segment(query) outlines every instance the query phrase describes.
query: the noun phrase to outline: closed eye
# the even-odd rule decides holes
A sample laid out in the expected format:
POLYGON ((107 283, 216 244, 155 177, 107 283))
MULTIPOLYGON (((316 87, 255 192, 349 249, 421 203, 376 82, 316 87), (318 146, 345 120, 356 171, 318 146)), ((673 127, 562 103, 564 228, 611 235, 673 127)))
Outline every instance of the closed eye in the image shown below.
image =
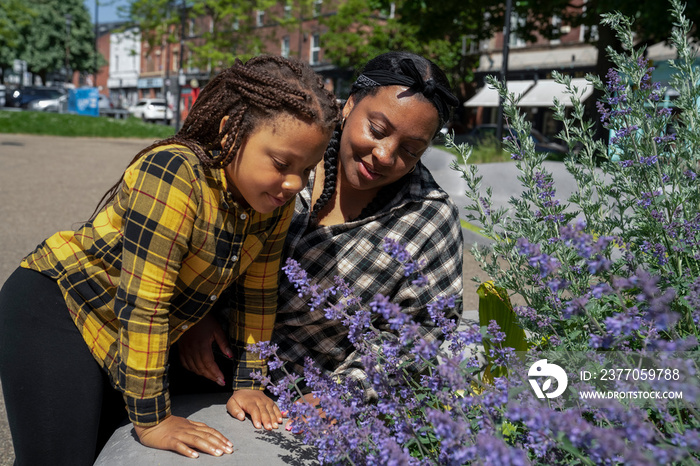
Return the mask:
POLYGON ((385 135, 381 129, 376 126, 370 121, 369 120, 369 125, 370 131, 374 136, 378 138, 382 138, 386 136, 385 135))
POLYGON ((418 158, 419 156, 418 154, 413 152, 410 150, 406 148, 403 148, 404 152, 406 153, 410 156, 414 158, 418 158))
POLYGON ((280 170, 285 170, 290 167, 289 166, 288 164, 281 161, 277 159, 273 158, 273 162, 276 168, 280 170))

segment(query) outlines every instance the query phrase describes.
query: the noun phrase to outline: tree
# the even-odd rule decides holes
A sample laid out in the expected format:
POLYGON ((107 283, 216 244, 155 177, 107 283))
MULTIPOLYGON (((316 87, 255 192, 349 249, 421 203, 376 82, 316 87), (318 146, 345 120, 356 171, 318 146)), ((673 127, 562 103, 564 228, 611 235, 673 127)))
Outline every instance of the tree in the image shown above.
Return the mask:
POLYGON ((26 61, 28 70, 41 78, 42 82, 46 83, 48 75, 65 68, 66 58, 68 57, 68 68, 73 71, 94 72, 95 61, 94 34, 89 13, 81 0, 45 0, 33 3, 32 8, 35 12, 31 21, 19 28, 22 40, 19 44, 19 58, 26 61), (66 15, 70 15, 69 26, 66 15))
POLYGON ((478 62, 478 54, 469 52, 473 45, 493 35, 493 23, 487 20, 489 13, 486 2, 455 0, 434 1, 404 0, 392 2, 388 0, 348 0, 340 5, 336 15, 329 16, 324 22, 329 31, 322 37, 326 57, 340 67, 356 66, 381 53, 392 50, 407 50, 427 57, 447 71, 454 86, 465 92, 460 85, 470 81, 478 62))
MULTIPOLYGON (((638 46, 647 46, 669 40, 674 24, 670 14, 671 4, 666 0, 540 0, 536 2, 525 0, 513 2, 515 15, 520 19, 514 25, 513 32, 527 41, 534 41, 537 33, 548 39, 556 39, 562 34, 551 20, 554 15, 561 19, 561 24, 567 24, 573 27, 583 26, 586 32, 585 40, 597 47, 597 59, 595 74, 603 79, 612 65, 607 53, 608 46, 620 52, 620 46, 611 27, 600 25, 602 13, 618 12, 627 17, 635 19, 632 27, 638 46)), ((700 21, 700 0, 686 0, 685 16, 696 25, 692 32, 697 40, 700 36, 700 31, 697 26, 700 21)), ((597 133, 599 138, 604 138, 603 129, 598 120, 595 104, 601 93, 595 92, 587 102, 587 111, 590 119, 597 122, 597 133)), ((501 4, 496 4, 492 11, 495 23, 503 24, 505 7, 501 4)))
POLYGON ((13 66, 14 60, 19 59, 18 50, 22 40, 21 29, 30 23, 35 12, 30 7, 20 0, 5 0, 0 6, 0 83, 4 82, 5 74, 5 70, 13 66))
POLYGON ((185 26, 186 46, 191 53, 189 65, 203 68, 219 68, 230 66, 236 57, 244 60, 264 52, 264 36, 257 30, 254 13, 258 10, 267 10, 278 2, 274 0, 135 0, 130 6, 128 14, 131 22, 138 25, 141 31, 142 39, 151 51, 167 43, 179 43, 184 21, 185 26), (211 23, 200 23, 203 17, 211 18, 211 23), (190 21, 195 27, 190 30, 190 21))

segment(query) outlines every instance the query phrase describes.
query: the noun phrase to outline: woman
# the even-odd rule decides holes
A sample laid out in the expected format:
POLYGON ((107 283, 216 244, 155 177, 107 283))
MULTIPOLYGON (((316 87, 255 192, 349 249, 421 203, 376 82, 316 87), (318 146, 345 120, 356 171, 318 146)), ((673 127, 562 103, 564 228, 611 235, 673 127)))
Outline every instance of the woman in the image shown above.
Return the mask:
MULTIPOLYGON (((366 304, 378 293, 388 296, 419 323, 426 339, 439 339, 442 333, 428 317, 426 305, 440 296, 462 295, 463 244, 457 208, 419 160, 450 115, 450 109, 458 103, 443 72, 429 60, 411 53, 391 52, 370 60, 353 86, 342 113, 343 118, 309 184, 297 197, 296 209, 285 245, 285 255, 296 260, 308 274, 310 281, 324 287, 332 285, 335 275, 344 278, 366 304), (411 281, 381 247, 385 236, 403 243, 416 261, 422 261, 430 286, 420 289, 411 286, 411 281)), ((321 311, 310 312, 306 301, 298 296, 293 286, 283 277, 280 285, 279 304, 273 336, 287 369, 302 374, 305 357, 309 357, 325 370, 339 377, 352 377, 364 384, 367 398, 374 396, 360 361, 347 337, 348 330, 338 322, 327 320, 321 311)), ((180 343, 181 361, 186 368, 221 384, 222 375, 211 354, 211 343, 215 341, 224 354, 228 351, 225 334, 210 318, 180 343)), ((283 420, 263 418, 265 427, 283 420)), ((451 317, 462 314, 458 307, 451 317)))

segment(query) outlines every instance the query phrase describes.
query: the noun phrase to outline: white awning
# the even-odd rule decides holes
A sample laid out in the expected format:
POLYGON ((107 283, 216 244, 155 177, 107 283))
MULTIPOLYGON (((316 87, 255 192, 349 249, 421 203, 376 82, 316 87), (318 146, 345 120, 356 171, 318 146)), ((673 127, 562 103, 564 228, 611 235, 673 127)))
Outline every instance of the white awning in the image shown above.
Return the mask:
MULTIPOLYGON (((499 97, 497 91, 493 88, 487 85, 482 88, 470 99, 464 103, 464 107, 499 107, 499 97)), ((533 86, 535 82, 534 80, 526 80, 522 81, 507 81, 507 86, 508 92, 517 95, 515 96, 522 95, 528 91, 533 86)))
MULTIPOLYGON (((535 84, 520 101, 518 105, 522 107, 552 107, 554 104, 554 98, 556 98, 567 107, 572 107, 571 94, 566 92, 566 86, 558 83, 550 79, 541 79, 535 84)), ((582 102, 592 94, 594 90, 593 85, 583 78, 575 78, 571 80, 572 88, 577 88, 576 94, 582 102)))

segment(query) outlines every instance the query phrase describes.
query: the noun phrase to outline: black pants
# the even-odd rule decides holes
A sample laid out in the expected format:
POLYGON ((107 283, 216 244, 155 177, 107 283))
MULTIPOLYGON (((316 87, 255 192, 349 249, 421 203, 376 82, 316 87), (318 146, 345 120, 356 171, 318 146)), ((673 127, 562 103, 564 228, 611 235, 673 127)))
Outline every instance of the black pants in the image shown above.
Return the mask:
POLYGON ((99 451, 117 426, 127 417, 121 394, 112 388, 107 375, 94 359, 71 317, 57 283, 53 280, 37 272, 20 268, 9 277, 0 292, 0 376, 16 458, 15 465, 92 465, 99 451))

